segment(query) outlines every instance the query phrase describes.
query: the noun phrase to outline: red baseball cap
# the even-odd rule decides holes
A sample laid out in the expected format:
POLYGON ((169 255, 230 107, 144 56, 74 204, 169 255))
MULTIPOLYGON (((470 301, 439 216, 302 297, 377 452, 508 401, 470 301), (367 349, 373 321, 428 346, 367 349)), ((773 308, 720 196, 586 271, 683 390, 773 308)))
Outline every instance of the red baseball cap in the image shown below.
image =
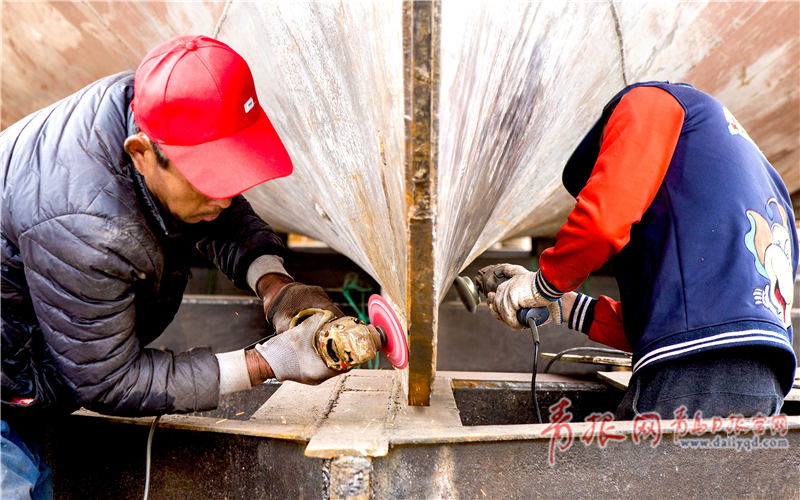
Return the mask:
POLYGON ((133 109, 136 122, 144 133, 161 148, 184 177, 199 191, 209 197, 219 199, 229 198, 265 181, 292 174, 291 160, 281 140, 258 101, 251 72, 245 60, 226 44, 206 36, 180 36, 159 44, 146 55, 135 73, 133 109))

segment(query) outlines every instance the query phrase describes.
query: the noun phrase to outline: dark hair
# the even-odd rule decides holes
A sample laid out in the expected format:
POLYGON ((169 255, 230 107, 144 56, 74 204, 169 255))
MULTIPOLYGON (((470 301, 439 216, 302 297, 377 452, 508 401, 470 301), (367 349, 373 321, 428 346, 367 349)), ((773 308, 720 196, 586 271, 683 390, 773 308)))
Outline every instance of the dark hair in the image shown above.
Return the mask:
MULTIPOLYGON (((160 147, 154 142, 150 139, 150 143, 153 149, 157 159, 158 164, 163 168, 168 168, 169 163, 169 159, 160 147)), ((134 120, 133 127, 133 134, 138 134, 141 130, 134 120)))

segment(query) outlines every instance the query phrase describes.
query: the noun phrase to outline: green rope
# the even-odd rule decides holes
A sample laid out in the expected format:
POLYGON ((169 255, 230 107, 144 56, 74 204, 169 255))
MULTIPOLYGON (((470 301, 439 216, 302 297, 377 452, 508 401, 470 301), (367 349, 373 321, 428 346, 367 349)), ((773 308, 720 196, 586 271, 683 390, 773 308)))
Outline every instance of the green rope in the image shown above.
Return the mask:
POLYGON ((216 283, 217 274, 215 269, 208 269, 206 274, 205 285, 205 294, 214 294, 216 283))
MULTIPOLYGON (((372 287, 368 285, 363 285, 359 284, 358 274, 352 273, 346 273, 342 287, 342 294, 348 303, 356 313, 357 317, 365 324, 370 324, 369 318, 366 312, 366 293, 373 291, 372 287), (361 306, 359 307, 351 295, 351 292, 360 292, 360 302, 361 306)), ((379 355, 367 362, 367 369, 379 369, 379 355)))
POLYGON ((344 297, 349 304, 355 311, 359 319, 366 324, 369 324, 369 317, 364 311, 364 293, 373 291, 370 286, 359 286, 357 273, 349 273, 345 276, 342 288, 342 293, 344 297), (358 306, 351 296, 351 291, 361 292, 361 307, 358 306))

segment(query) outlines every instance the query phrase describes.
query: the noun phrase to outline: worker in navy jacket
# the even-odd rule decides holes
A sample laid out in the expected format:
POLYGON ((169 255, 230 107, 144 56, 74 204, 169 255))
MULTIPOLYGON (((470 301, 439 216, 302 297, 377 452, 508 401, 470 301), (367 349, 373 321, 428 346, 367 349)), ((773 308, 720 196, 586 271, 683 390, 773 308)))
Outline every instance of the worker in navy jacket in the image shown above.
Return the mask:
POLYGON ((607 104, 601 116, 571 156, 562 174, 565 187, 578 200, 552 246, 542 253, 538 273, 502 263, 505 274, 514 276, 488 297, 494 315, 514 328, 522 328, 514 315, 518 308, 549 306, 554 321, 586 333, 590 339, 633 353, 633 374, 628 392, 618 410, 619 419, 654 410, 667 419, 682 414, 712 416, 776 414, 792 384, 796 363, 790 317, 798 259, 798 239, 789 195, 779 176, 731 112, 716 99, 686 84, 651 82, 627 86, 607 104), (619 286, 620 303, 603 296, 596 299, 571 291, 610 260, 619 286))

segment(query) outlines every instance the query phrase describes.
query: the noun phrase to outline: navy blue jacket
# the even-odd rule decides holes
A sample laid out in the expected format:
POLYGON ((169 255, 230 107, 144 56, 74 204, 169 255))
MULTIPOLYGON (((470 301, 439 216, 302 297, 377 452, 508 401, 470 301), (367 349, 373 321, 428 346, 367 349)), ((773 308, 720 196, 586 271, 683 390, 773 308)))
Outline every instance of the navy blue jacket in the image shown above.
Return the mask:
POLYGON ((564 170, 564 185, 576 198, 586 184, 599 153, 600 135, 616 104, 632 89, 641 86, 658 87, 673 96, 685 111, 683 125, 663 182, 640 221, 631 227, 629 243, 611 258, 620 290, 625 334, 634 354, 634 371, 685 355, 730 347, 765 346, 775 351, 773 366, 786 392, 791 387, 796 360, 791 347, 792 330, 790 318, 793 288, 798 265, 798 242, 790 199, 782 180, 731 113, 718 100, 685 84, 652 82, 630 85, 614 97, 605 108, 604 113, 573 154, 564 170))

